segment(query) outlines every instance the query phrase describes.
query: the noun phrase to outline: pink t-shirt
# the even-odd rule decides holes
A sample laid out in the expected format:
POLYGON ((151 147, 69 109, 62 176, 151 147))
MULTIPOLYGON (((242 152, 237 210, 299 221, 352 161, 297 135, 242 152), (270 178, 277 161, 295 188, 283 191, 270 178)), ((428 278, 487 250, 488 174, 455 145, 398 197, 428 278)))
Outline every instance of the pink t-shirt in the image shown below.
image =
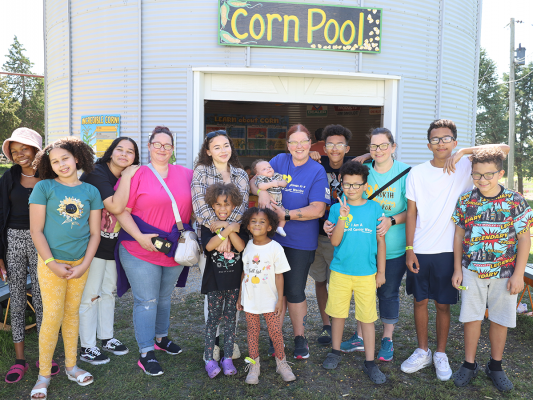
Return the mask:
MULTIPOLYGON (((126 207, 132 209, 131 213, 137 216, 147 223, 166 232, 170 232, 175 222, 171 201, 167 193, 153 172, 146 166, 141 166, 132 179, 129 199, 126 207)), ((164 180, 174 197, 183 223, 189 223, 192 212, 191 184, 193 173, 191 169, 176 165, 169 165, 168 176, 164 180)), ((151 252, 143 249, 137 241, 123 241, 122 244, 130 254, 144 261, 163 266, 178 266, 173 258, 158 252, 151 252)))

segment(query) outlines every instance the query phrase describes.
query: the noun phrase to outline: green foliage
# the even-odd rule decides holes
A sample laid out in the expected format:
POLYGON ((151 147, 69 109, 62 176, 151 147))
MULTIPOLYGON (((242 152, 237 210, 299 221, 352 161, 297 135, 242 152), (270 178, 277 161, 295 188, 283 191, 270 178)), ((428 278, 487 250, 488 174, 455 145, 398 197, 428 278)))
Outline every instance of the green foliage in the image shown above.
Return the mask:
MULTIPOLYGON (((35 78, 12 75, 8 75, 0 85, 0 129, 0 139, 4 140, 5 138, 10 136, 13 130, 19 127, 27 127, 33 129, 43 135, 45 131, 44 120, 44 80, 41 78, 35 78), (14 112, 16 119, 11 118, 14 112), (3 122, 8 120, 8 124, 3 122)), ((15 36, 12 44, 7 55, 7 60, 2 67, 4 71, 9 72, 27 74, 32 74, 31 68, 33 64, 25 54, 25 49, 15 36)))

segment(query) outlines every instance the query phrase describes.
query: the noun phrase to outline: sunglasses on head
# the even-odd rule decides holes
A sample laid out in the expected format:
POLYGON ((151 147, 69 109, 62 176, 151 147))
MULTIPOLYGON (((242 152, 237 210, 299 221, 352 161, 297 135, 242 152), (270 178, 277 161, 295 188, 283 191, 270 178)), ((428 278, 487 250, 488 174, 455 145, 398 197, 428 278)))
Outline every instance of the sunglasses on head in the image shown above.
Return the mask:
POLYGON ((205 140, 209 140, 217 136, 222 136, 220 135, 227 136, 227 132, 224 130, 216 130, 218 131, 213 131, 207 134, 205 138, 205 140))

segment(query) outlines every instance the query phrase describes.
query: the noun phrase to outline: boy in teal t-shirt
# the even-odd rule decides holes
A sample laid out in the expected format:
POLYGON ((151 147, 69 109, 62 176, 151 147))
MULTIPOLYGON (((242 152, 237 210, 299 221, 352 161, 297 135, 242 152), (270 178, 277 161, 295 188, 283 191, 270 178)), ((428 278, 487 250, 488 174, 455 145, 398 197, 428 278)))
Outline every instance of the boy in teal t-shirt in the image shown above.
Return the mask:
POLYGON ((367 188, 368 168, 357 161, 343 164, 340 170, 340 176, 345 198, 331 207, 328 220, 337 224, 331 236, 331 243, 335 247, 333 260, 330 265, 331 273, 326 313, 332 317, 332 352, 328 354, 323 364, 325 369, 335 369, 340 361, 342 354, 340 350, 345 319, 348 317, 351 297, 353 292, 356 306, 356 319, 361 322, 366 360, 363 366, 364 371, 374 383, 379 384, 386 382, 386 377, 374 363, 375 353, 375 330, 374 323, 377 319, 376 304, 376 289, 385 283, 386 246, 384 237, 379 235, 376 228, 383 213, 381 207, 375 202, 363 199, 362 195, 367 188))

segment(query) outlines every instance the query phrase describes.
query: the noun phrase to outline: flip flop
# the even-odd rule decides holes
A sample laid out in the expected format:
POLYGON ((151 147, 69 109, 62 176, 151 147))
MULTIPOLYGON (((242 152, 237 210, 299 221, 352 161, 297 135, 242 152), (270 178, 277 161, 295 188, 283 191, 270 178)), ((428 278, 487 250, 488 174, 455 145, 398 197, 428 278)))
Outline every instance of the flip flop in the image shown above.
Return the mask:
MULTIPOLYGON (((57 375, 60 371, 60 367, 59 366, 56 362, 52 360, 51 376, 57 375)), ((39 368, 39 361, 36 362, 36 367, 39 368)))
POLYGON ((23 366, 19 364, 15 364, 11 367, 6 375, 5 380, 6 383, 15 383, 21 380, 24 375, 28 370, 29 369, 29 365, 26 361, 25 366, 23 366), (8 380, 7 376, 12 374, 18 374, 18 378, 16 380, 12 381, 8 380))

